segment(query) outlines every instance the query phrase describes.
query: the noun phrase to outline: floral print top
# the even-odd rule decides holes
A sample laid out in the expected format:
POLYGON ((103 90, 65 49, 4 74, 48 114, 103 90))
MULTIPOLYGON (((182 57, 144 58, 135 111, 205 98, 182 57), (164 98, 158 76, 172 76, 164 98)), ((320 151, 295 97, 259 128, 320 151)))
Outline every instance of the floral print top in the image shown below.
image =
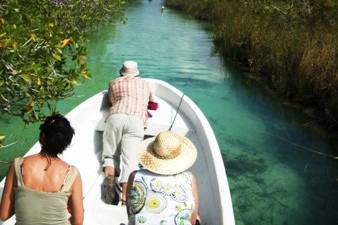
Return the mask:
POLYGON ((166 176, 167 175, 158 175, 146 170, 140 170, 135 175, 132 187, 128 195, 128 201, 127 203, 129 215, 129 225, 191 225, 191 217, 194 206, 194 201, 192 191, 192 174, 189 172, 184 172, 179 174, 166 176))

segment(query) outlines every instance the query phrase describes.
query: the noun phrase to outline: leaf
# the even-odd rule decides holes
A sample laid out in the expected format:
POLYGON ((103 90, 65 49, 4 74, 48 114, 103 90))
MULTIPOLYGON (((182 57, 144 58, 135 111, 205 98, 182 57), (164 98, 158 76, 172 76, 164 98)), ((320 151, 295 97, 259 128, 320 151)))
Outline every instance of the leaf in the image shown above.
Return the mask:
POLYGON ((82 72, 81 70, 81 75, 84 79, 89 80, 90 78, 90 77, 87 70, 83 70, 82 72))
POLYGON ((73 78, 70 82, 74 85, 77 85, 79 83, 75 80, 73 78))
POLYGON ((32 112, 34 104, 34 102, 32 102, 28 104, 25 106, 26 111, 28 112, 32 112))
POLYGON ((80 56, 79 60, 79 64, 82 65, 84 65, 86 62, 85 57, 81 56, 80 56))
POLYGON ((61 48, 57 47, 56 47, 55 51, 61 55, 62 55, 63 51, 61 48))
POLYGON ((0 136, 0 141, 4 140, 6 136, 0 136))
POLYGON ((31 38, 33 41, 37 41, 38 39, 37 35, 33 33, 31 34, 31 38))
POLYGON ((53 53, 52 55, 55 60, 57 61, 61 61, 61 56, 59 54, 53 53))
POLYGON ((20 77, 24 79, 23 80, 27 82, 29 85, 31 82, 31 78, 30 74, 21 74, 20 77))
POLYGON ((16 50, 17 50, 17 42, 15 40, 12 44, 13 49, 16 50))
POLYGON ((72 39, 64 39, 62 42, 61 48, 63 48, 68 45, 70 44, 71 40, 72 39))

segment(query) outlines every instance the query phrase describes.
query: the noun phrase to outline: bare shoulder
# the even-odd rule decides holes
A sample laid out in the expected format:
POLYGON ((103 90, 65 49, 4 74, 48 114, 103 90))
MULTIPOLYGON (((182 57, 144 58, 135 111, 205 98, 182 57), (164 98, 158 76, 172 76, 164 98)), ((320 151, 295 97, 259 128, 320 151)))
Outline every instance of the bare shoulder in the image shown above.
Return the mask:
POLYGON ((76 166, 72 165, 69 165, 68 163, 69 167, 72 167, 70 168, 74 171, 73 172, 78 174, 79 176, 80 172, 79 170, 76 166))
POLYGON ((32 154, 34 155, 29 155, 22 158, 26 161, 35 160, 38 156, 39 158, 39 154, 32 154))

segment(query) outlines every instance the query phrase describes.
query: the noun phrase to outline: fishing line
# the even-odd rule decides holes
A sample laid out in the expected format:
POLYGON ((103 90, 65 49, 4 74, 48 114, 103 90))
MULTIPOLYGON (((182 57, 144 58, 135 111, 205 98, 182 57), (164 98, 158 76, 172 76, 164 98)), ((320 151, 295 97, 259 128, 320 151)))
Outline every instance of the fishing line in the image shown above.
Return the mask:
POLYGON ((290 141, 288 139, 275 135, 274 135, 267 133, 261 132, 264 133, 266 135, 268 135, 281 140, 288 143, 294 146, 298 148, 296 149, 299 149, 310 152, 314 154, 316 154, 325 157, 330 158, 336 160, 338 160, 338 156, 332 155, 333 154, 324 153, 314 149, 307 147, 301 145, 290 141))
MULTIPOLYGON (((294 146, 297 147, 297 150, 301 150, 305 151, 310 152, 313 154, 320 156, 329 158, 334 160, 338 160, 338 156, 337 156, 319 151, 312 148, 306 147, 299 144, 295 143, 291 141, 286 138, 284 138, 278 135, 274 135, 270 133, 266 132, 257 131, 257 132, 267 136, 270 136, 280 140, 288 143, 289 144, 294 146)), ((252 119, 250 120, 257 122, 255 121, 261 122, 263 123, 261 119, 257 119, 257 120, 252 119)))
POLYGON ((86 193, 85 193, 83 198, 84 200, 87 196, 95 186, 98 181, 99 177, 100 179, 101 174, 98 174, 94 181, 90 186, 86 193))
POLYGON ((180 101, 178 107, 176 109, 176 113, 172 122, 169 128, 169 130, 170 132, 172 128, 175 121, 181 105, 183 98, 185 94, 183 93, 180 99, 180 101))

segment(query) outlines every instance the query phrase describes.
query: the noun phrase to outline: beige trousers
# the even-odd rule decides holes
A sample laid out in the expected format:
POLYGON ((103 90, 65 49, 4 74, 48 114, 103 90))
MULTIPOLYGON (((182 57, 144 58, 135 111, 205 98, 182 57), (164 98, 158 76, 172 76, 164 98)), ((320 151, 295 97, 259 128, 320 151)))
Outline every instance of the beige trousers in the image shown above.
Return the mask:
POLYGON ((106 122, 105 129, 103 135, 103 150, 102 155, 103 167, 110 166, 114 167, 120 175, 119 180, 120 184, 121 183, 127 182, 129 176, 132 171, 139 169, 138 162, 138 154, 140 150, 144 134, 144 125, 143 120, 139 117, 131 115, 121 114, 113 114, 108 117, 106 122))

